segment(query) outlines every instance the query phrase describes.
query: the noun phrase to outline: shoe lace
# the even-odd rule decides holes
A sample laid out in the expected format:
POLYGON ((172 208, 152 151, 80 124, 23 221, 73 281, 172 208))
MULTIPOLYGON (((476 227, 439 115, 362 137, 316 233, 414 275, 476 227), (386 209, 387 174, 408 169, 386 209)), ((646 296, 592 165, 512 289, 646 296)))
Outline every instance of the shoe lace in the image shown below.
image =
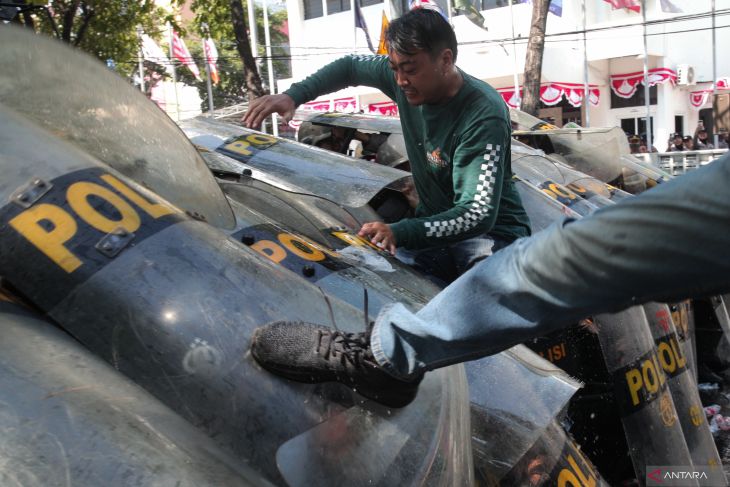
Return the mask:
POLYGON ((339 360, 344 367, 348 362, 353 366, 357 368, 361 367, 364 361, 370 358, 371 354, 365 333, 347 333, 336 331, 326 331, 318 330, 318 342, 317 353, 321 355, 326 361, 335 360, 339 360))

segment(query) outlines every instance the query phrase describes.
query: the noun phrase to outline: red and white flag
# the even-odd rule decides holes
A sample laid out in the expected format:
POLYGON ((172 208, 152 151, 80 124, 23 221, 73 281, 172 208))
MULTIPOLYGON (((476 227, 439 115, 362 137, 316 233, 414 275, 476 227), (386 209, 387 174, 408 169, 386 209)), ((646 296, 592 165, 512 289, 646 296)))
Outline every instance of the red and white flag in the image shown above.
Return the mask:
POLYGON ((173 57, 179 60, 183 64, 189 68, 196 78, 196 79, 201 80, 199 69, 195 63, 183 39, 179 37, 175 31, 172 32, 172 49, 173 57))
POLYGON ((172 75, 172 66, 164 51, 156 43, 148 34, 141 34, 141 47, 143 58, 148 61, 155 63, 164 67, 168 74, 172 75))
POLYGON ((604 0, 612 5, 613 9, 625 8, 633 11, 639 13, 641 12, 641 0, 604 0))
POLYGON ((204 51, 208 65, 210 70, 210 74, 212 82, 217 85, 219 81, 219 77, 217 69, 217 65, 218 53, 215 44, 211 38, 206 38, 203 42, 204 51))

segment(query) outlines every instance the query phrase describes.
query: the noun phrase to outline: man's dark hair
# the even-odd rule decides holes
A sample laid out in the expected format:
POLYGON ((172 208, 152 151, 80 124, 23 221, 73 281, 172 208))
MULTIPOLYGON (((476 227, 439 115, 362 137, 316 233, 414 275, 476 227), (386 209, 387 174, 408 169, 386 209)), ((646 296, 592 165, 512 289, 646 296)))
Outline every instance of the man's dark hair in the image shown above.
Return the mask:
POLYGON ((425 8, 419 8, 411 11, 391 22, 387 31, 386 38, 389 48, 401 54, 413 55, 422 50, 428 52, 433 60, 445 49, 452 50, 454 62, 457 56, 457 43, 454 31, 442 15, 433 10, 425 8))

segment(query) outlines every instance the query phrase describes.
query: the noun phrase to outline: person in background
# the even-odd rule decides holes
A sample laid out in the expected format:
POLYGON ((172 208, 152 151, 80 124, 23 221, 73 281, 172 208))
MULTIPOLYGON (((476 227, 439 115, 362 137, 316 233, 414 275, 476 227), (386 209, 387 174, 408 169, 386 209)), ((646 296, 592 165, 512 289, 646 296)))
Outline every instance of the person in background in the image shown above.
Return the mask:
POLYGON ((642 152, 648 152, 657 153, 658 151, 654 145, 652 145, 650 151, 648 145, 647 137, 646 133, 642 133, 640 137, 641 139, 641 143, 647 150, 642 152))
POLYGON ((640 137, 637 135, 632 135, 628 137, 628 139, 630 150, 632 154, 640 153, 641 141, 640 137))
POLYGON ((708 134, 702 122, 701 121, 697 128, 694 143, 695 150, 710 150, 714 149, 714 145, 710 141, 708 134))
POLYGON ((668 147, 666 152, 675 152, 684 151, 683 139, 681 133, 674 133, 670 138, 668 147))
POLYGON ((691 151, 695 150, 693 137, 686 134, 683 138, 683 150, 686 151, 691 151))
POLYGON ((718 136, 718 149, 727 149, 729 148, 728 141, 728 132, 726 131, 720 131, 719 135, 718 136))

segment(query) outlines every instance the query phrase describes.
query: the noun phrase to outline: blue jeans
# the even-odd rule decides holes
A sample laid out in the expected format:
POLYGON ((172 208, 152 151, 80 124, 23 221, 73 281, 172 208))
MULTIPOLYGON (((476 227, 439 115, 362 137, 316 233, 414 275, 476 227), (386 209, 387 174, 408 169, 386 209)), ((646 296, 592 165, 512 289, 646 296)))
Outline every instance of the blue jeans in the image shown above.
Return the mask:
POLYGON ((486 235, 482 235, 442 246, 416 250, 398 249, 396 256, 401 260, 422 272, 441 286, 451 283, 477 263, 510 243, 498 237, 486 235))
POLYGON ((387 305, 378 315, 371 336, 372 349, 378 363, 395 377, 410 378, 428 370, 493 354, 534 337, 542 336, 592 314, 616 311, 648 301, 674 301, 692 297, 727 293, 730 288, 730 159, 730 153, 717 161, 613 206, 604 208, 578 221, 565 220, 531 237, 521 239, 477 264, 441 292, 416 314, 399 304, 387 305))

